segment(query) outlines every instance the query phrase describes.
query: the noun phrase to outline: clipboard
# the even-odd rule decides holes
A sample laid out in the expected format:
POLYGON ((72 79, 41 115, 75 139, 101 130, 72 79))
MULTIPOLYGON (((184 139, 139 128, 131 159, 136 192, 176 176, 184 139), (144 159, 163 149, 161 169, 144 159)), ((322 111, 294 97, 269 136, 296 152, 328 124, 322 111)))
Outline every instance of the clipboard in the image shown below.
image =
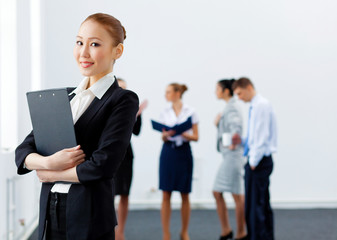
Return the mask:
POLYGON ((163 129, 167 130, 165 131, 173 130, 176 132, 174 136, 175 136, 179 135, 188 130, 192 128, 192 119, 190 116, 186 121, 180 124, 176 124, 175 126, 171 127, 168 126, 160 123, 156 121, 152 120, 151 119, 152 127, 153 129, 158 131, 162 132, 163 129))
POLYGON ((77 146, 74 126, 70 104, 67 89, 64 88, 60 89, 52 89, 29 92, 26 93, 33 129, 36 147, 38 153, 44 156, 49 156, 60 150, 77 146))

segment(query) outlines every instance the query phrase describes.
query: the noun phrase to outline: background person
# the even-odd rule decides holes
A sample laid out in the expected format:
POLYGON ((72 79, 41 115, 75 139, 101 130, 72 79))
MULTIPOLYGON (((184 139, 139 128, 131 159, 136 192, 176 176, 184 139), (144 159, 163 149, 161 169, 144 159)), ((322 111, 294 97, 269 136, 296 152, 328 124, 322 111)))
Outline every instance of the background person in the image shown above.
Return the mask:
POLYGON ((244 208, 244 186, 243 171, 244 163, 243 150, 241 145, 234 145, 230 140, 234 134, 242 135, 242 116, 236 100, 233 96, 232 84, 236 80, 233 79, 229 80, 220 80, 216 86, 216 94, 217 98, 226 101, 226 105, 222 114, 218 115, 215 121, 218 130, 217 137, 217 150, 222 153, 223 160, 218 170, 213 189, 213 194, 216 200, 217 211, 221 225, 221 233, 220 240, 232 239, 233 233, 229 221, 227 206, 223 194, 224 192, 228 192, 232 193, 236 208, 236 215, 237 233, 235 239, 242 240, 246 238, 244 208))
MULTIPOLYGON (((129 198, 130 189, 132 181, 133 173, 133 160, 134 156, 132 148, 131 143, 130 143, 127 149, 124 159, 118 169, 116 174, 114 178, 115 191, 115 195, 120 195, 120 199, 118 207, 117 215, 118 223, 116 230, 115 237, 116 235, 116 240, 125 240, 125 227, 127 219, 128 212, 129 198)), ((141 122, 142 124, 141 115, 142 111, 146 108, 147 104, 146 100, 141 103, 137 115, 136 122, 133 128, 133 134, 138 136, 140 132, 141 128, 141 122)), ((127 87, 126 81, 120 78, 117 78, 118 83, 121 88, 126 89, 127 87)))
POLYGON ((192 128, 178 136, 174 136, 175 132, 171 130, 169 131, 163 131, 162 138, 164 142, 160 156, 159 179, 159 187, 163 192, 163 197, 161 211, 161 216, 163 231, 163 240, 171 240, 170 232, 171 200, 172 191, 176 191, 180 192, 182 200, 181 213, 182 224, 180 236, 181 240, 189 240, 188 229, 190 214, 190 209, 189 194, 191 191, 193 167, 193 158, 189 141, 197 141, 199 136, 198 133, 198 118, 195 112, 195 110, 182 102, 182 95, 187 89, 186 85, 177 83, 173 83, 167 86, 165 96, 167 101, 171 103, 160 115, 160 122, 168 126, 173 126, 184 122, 190 117, 192 117, 192 128))
POLYGON ((77 35, 74 50, 74 56, 81 72, 85 77, 78 87, 71 91, 69 96, 78 147, 64 149, 50 156, 42 156, 37 153, 33 131, 29 134, 23 142, 16 148, 16 162, 19 174, 25 174, 35 169, 42 184, 40 201, 39 240, 43 239, 46 229, 46 239, 51 240, 78 239, 93 239, 110 240, 115 238, 114 228, 116 224, 116 219, 113 202, 114 190, 112 179, 124 156, 129 143, 138 109, 138 98, 136 94, 130 91, 120 88, 112 72, 115 61, 123 54, 123 42, 126 36, 125 30, 118 19, 106 14, 98 13, 89 16, 81 25, 77 35))
POLYGON ((273 169, 272 153, 276 152, 277 144, 277 135, 276 120, 274 112, 270 102, 259 94, 257 94, 252 82, 247 78, 239 78, 233 85, 234 92, 239 98, 245 102, 250 102, 248 127, 247 133, 247 137, 244 142, 244 156, 248 156, 248 161, 245 167, 245 214, 247 225, 248 235, 248 239, 253 240, 274 240, 274 234, 273 213, 270 204, 269 184, 270 182, 269 178, 273 169))

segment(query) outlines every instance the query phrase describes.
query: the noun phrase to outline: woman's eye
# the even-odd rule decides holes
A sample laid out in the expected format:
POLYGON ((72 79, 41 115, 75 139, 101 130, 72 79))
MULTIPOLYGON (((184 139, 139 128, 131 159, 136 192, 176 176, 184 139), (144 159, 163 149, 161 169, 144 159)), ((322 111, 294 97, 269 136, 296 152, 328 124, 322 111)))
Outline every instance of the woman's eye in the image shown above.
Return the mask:
POLYGON ((82 46, 84 44, 80 41, 76 41, 76 44, 80 46, 82 46))
POLYGON ((100 44, 96 43, 91 43, 91 46, 96 47, 100 46, 100 44))

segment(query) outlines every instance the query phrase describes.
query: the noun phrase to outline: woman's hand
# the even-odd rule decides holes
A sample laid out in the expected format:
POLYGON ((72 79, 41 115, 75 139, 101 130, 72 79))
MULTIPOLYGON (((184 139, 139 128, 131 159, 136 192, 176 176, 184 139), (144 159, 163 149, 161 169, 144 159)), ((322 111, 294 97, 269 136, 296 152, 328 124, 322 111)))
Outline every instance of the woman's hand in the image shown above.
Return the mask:
POLYGON ((236 148, 236 146, 240 145, 242 141, 240 135, 236 133, 232 136, 232 144, 228 147, 230 151, 231 150, 235 150, 236 148))
POLYGON ((198 130, 198 126, 197 124, 193 124, 192 127, 192 134, 189 133, 189 131, 184 132, 180 135, 183 137, 187 140, 190 141, 198 141, 199 137, 198 130))
POLYGON ((219 122, 221 118, 221 113, 219 113, 216 117, 214 121, 215 126, 218 126, 219 122))
POLYGON ((80 149, 80 145, 78 145, 78 146, 61 150, 48 157, 47 158, 47 169, 50 170, 63 170, 71 168, 76 166, 85 161, 85 156, 84 151, 80 149))
POLYGON ((166 131, 164 128, 162 131, 162 140, 166 142, 167 141, 169 140, 167 139, 175 134, 175 131, 173 130, 166 131))
POLYGON ((228 147, 230 151, 231 150, 235 150, 236 149, 236 145, 232 144, 228 147))
POLYGON ((136 115, 137 118, 140 114, 141 116, 141 114, 145 108, 146 108, 148 104, 148 100, 146 99, 139 105, 139 109, 136 115))
POLYGON ((241 141, 241 136, 239 134, 235 133, 232 137, 232 145, 237 145, 241 144, 242 140, 241 141))

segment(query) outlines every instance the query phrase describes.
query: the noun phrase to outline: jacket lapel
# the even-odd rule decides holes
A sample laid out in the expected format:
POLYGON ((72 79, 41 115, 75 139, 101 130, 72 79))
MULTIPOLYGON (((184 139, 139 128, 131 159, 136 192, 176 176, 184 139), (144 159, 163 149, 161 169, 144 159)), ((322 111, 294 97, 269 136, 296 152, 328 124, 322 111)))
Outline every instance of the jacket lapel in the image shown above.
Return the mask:
POLYGON ((115 80, 113 84, 111 86, 106 92, 101 99, 98 99, 96 96, 94 99, 87 109, 81 116, 78 120, 75 125, 76 128, 81 129, 85 129, 86 126, 89 122, 95 115, 97 112, 104 104, 110 97, 112 97, 114 90, 119 87, 118 84, 119 83, 115 80))
POLYGON ((69 103, 71 101, 76 94, 74 93, 72 93, 75 89, 76 88, 67 88, 67 90, 69 96, 68 95, 69 99, 69 103), (73 94, 69 95, 71 93, 73 94))

